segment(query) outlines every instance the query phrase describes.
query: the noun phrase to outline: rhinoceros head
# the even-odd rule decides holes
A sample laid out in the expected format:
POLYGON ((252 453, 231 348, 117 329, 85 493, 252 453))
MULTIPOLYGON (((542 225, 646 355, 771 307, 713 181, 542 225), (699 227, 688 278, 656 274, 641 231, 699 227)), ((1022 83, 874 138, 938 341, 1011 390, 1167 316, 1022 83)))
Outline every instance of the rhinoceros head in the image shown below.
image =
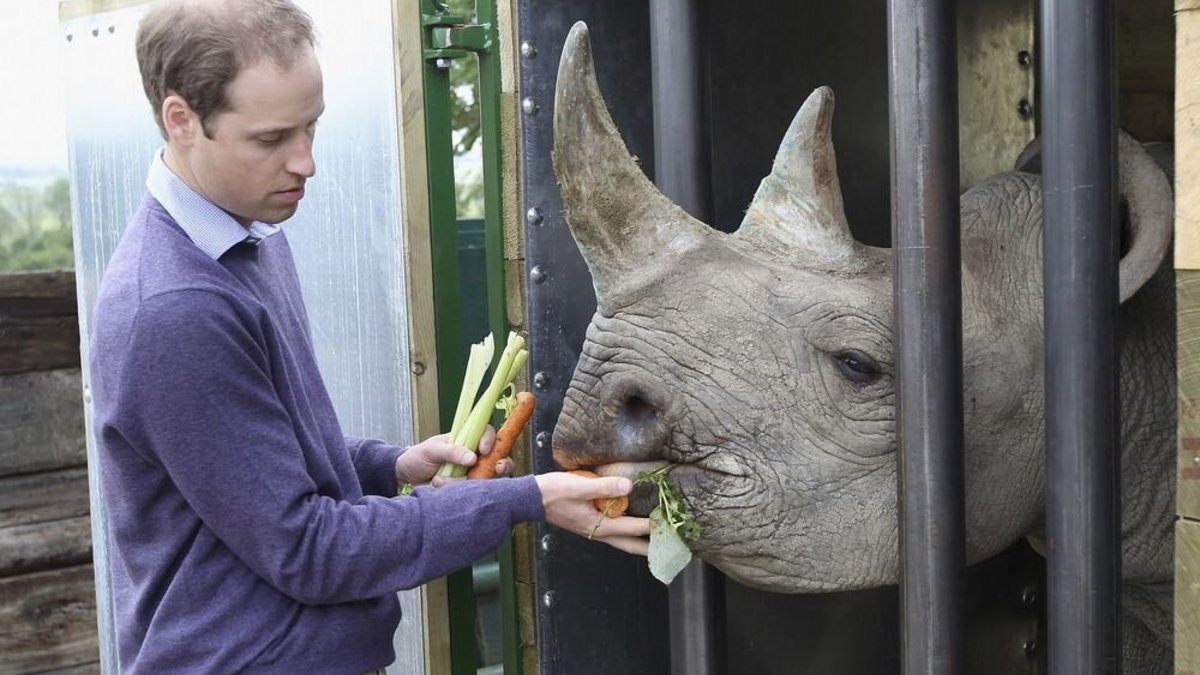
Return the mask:
MULTIPOLYGON (((603 102, 595 78, 586 28, 578 23, 568 38, 560 66, 556 99, 554 161, 570 227, 592 274, 598 304, 553 437, 554 458, 563 467, 593 466, 603 473, 628 473, 664 462, 675 464, 669 475, 703 529, 695 552, 742 583, 774 591, 811 591, 867 587, 896 582, 898 566, 896 405, 890 252, 856 243, 846 223, 831 137, 833 92, 819 88, 803 103, 736 234, 723 234, 694 219, 655 189, 628 153, 603 102)), ((1035 527, 1043 512, 1042 396, 1041 200, 1036 176, 1010 172, 963 195, 963 287, 968 545, 972 560, 997 552, 1035 527)))

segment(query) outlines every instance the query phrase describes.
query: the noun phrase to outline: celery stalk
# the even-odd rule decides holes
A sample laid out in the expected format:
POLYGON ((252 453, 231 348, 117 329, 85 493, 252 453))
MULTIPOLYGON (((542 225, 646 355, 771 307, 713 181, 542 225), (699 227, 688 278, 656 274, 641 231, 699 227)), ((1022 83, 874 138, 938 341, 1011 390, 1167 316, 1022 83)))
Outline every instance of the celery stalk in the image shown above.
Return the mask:
MULTIPOLYGON (((525 342, 524 338, 515 332, 510 332, 504 349, 493 371, 488 387, 475 403, 462 426, 452 431, 452 442, 465 447, 475 452, 498 401, 505 390, 511 383, 527 359, 527 352, 524 348, 525 342)), ((459 477, 466 474, 466 467, 447 463, 440 467, 437 475, 459 477)))
POLYGON ((494 343, 493 336, 489 333, 482 341, 471 346, 469 356, 462 387, 450 433, 452 437, 460 430, 465 423, 473 406, 474 400, 488 368, 494 357, 494 343))

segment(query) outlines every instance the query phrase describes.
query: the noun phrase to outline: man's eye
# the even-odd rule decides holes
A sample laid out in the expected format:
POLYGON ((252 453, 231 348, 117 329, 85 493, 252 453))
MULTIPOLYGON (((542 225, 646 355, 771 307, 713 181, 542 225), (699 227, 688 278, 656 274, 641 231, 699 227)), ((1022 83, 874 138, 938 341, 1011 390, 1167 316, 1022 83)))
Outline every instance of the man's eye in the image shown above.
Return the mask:
POLYGON ((278 144, 282 139, 282 135, 272 135, 270 136, 258 137, 258 142, 266 146, 273 146, 278 144))

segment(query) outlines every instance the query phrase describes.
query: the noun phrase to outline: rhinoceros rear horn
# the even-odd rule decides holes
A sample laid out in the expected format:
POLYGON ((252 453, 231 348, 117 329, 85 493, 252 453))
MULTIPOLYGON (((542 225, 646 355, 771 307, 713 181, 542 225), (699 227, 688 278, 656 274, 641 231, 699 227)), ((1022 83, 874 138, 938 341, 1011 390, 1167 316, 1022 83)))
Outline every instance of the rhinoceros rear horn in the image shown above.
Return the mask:
POLYGON ((599 301, 619 285, 659 273, 680 254, 708 236, 711 230, 674 204, 653 185, 627 150, 601 96, 595 72, 586 24, 577 22, 568 35, 560 61, 554 107, 554 132, 553 163, 560 185, 567 223, 588 265, 599 301))
POLYGON ((737 233, 738 238, 752 243, 755 247, 787 256, 800 264, 825 269, 843 269, 852 264, 859 252, 845 218, 832 140, 833 92, 827 87, 820 87, 810 95, 792 121, 778 150, 770 175, 763 179, 737 233))

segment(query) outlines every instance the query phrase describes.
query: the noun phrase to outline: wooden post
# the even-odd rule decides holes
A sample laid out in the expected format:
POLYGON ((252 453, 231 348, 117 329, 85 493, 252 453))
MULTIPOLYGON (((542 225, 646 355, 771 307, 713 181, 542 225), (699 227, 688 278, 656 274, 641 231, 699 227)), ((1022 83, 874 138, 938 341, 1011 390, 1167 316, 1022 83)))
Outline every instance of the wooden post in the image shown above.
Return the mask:
POLYGON ((1178 441, 1175 606, 1175 672, 1180 674, 1200 672, 1200 184, 1197 180, 1200 175, 1200 83, 1192 76, 1200 62, 1200 0, 1175 0, 1176 18, 1175 165, 1176 242, 1175 257, 1178 306, 1178 441))

